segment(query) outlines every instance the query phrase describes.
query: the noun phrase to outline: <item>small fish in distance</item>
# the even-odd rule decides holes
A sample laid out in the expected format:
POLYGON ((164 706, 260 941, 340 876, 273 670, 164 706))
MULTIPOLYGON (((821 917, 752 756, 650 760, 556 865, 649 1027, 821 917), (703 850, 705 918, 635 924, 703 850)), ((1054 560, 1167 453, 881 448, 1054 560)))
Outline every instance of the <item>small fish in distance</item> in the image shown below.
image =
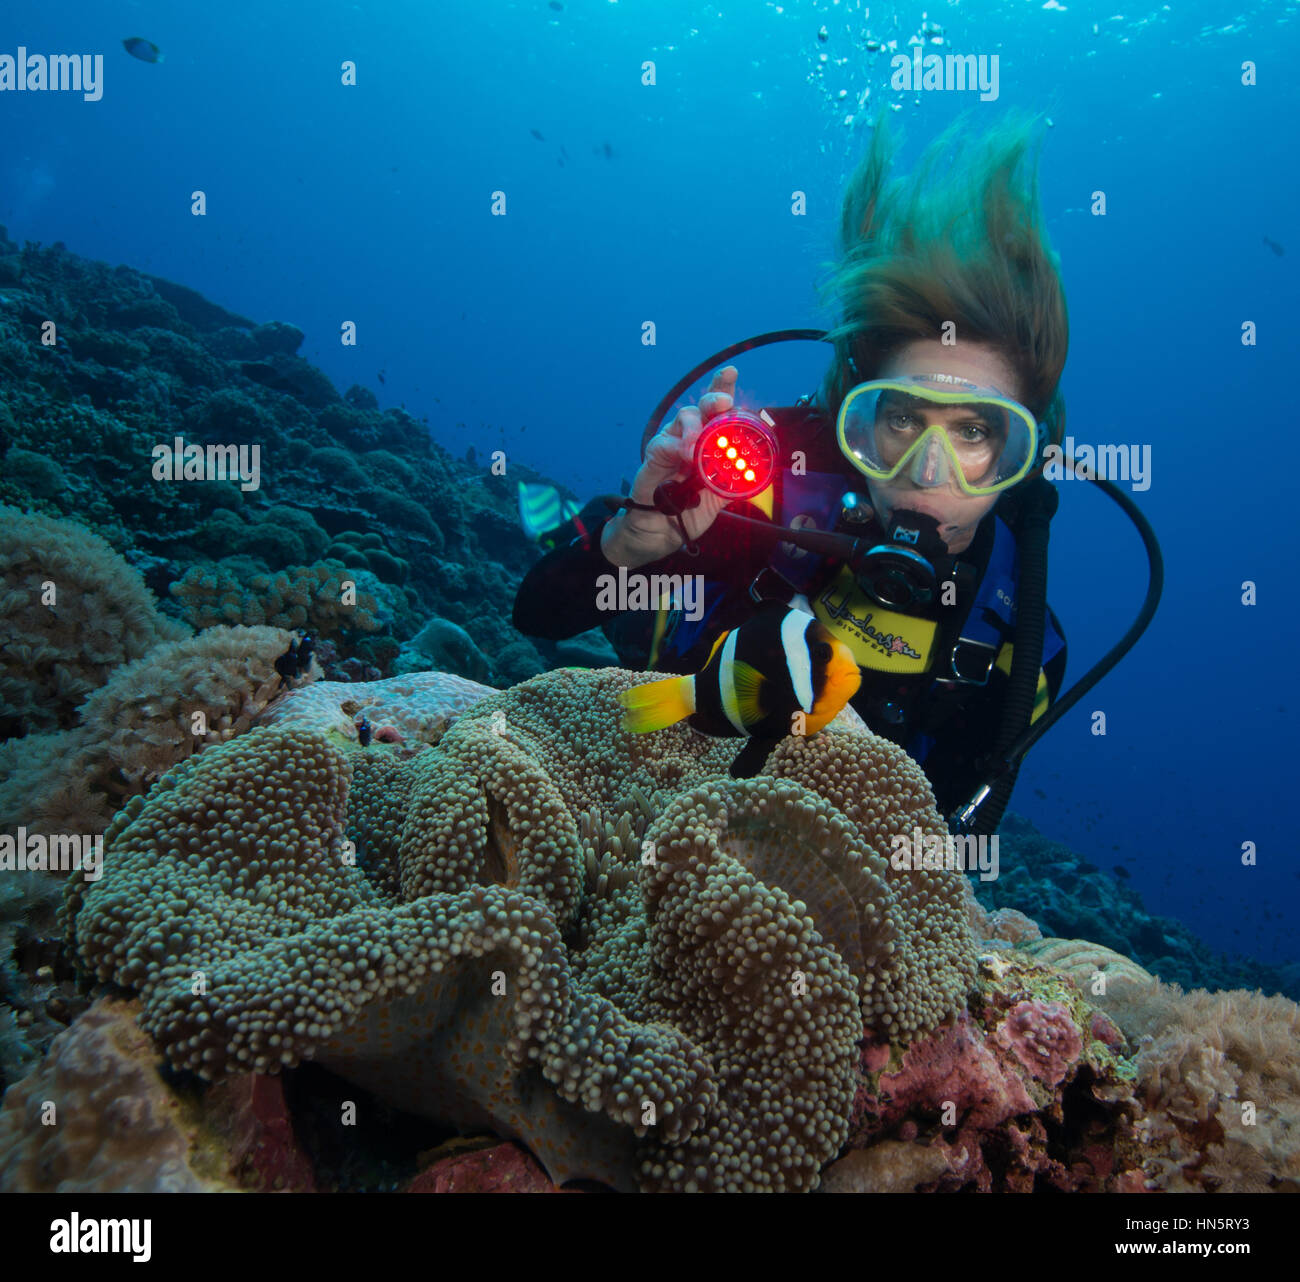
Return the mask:
POLYGON ((133 37, 122 40, 123 48, 134 58, 149 63, 159 63, 163 61, 163 55, 158 46, 151 41, 141 37, 133 37))
POLYGON ((314 640, 309 633, 300 640, 295 637, 290 642, 288 649, 275 660, 274 667, 280 677, 279 689, 292 684, 294 679, 310 670, 314 649, 314 640))

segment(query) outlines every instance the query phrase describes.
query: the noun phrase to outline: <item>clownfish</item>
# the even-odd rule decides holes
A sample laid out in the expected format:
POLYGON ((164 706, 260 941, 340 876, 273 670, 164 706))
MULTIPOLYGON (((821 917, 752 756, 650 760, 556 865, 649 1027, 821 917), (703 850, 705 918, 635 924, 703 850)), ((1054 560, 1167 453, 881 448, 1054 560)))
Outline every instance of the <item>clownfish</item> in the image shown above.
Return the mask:
POLYGON ((774 745, 789 734, 812 735, 829 723, 858 691, 862 674, 849 648, 812 615, 799 609, 768 610, 716 638, 704 667, 694 676, 675 677, 631 688, 620 697, 625 708, 624 729, 637 733, 659 730, 684 720, 700 732, 719 737, 750 737, 730 768, 732 778, 748 778, 758 773, 774 745))

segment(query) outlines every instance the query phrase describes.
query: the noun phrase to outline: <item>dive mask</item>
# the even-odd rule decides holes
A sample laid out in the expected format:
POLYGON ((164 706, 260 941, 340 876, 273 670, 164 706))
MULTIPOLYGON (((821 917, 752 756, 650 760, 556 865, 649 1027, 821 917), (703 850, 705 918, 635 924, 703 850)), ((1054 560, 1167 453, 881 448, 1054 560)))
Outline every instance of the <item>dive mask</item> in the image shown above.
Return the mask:
POLYGON ((1031 411, 997 391, 948 374, 928 373, 875 380, 857 385, 848 392, 838 413, 837 434, 842 453, 864 476, 887 483, 903 475, 922 488, 955 486, 969 496, 996 494, 1024 479, 1037 457, 1038 426, 1031 411))

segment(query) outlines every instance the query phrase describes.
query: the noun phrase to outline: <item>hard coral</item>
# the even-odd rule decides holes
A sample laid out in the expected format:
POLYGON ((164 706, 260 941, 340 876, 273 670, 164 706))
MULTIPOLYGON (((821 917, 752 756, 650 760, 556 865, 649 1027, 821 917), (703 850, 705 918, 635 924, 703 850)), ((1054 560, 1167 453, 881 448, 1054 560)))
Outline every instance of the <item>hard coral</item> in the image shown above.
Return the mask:
POLYGON ((372 726, 387 725, 398 730, 403 740, 418 744, 435 744, 458 715, 496 691, 492 688, 448 672, 417 672, 387 680, 363 682, 321 681, 290 691, 267 706, 258 719, 259 724, 304 728, 345 741, 356 741, 356 719, 363 714, 372 726))
POLYGON ((1156 978, 1130 958, 1101 945, 1079 939, 1050 938, 1026 939, 1024 950, 1039 961, 1070 977, 1078 989, 1104 1009, 1128 1000, 1131 993, 1141 993, 1157 982, 1156 978))
POLYGON ((640 676, 570 671, 548 674, 469 707, 434 746, 408 759, 387 746, 343 747, 308 728, 263 727, 189 761, 120 813, 109 830, 105 877, 91 885, 74 873, 65 910, 70 939, 85 969, 142 994, 145 1024, 174 1064, 215 1078, 243 1070, 266 1072, 310 1056, 406 1110, 524 1140, 559 1182, 584 1175, 620 1187, 679 1189, 807 1189, 846 1137, 862 1021, 898 1040, 927 1031, 959 1009, 973 970, 960 873, 893 871, 886 857, 892 832, 943 831, 922 773, 898 748, 868 735, 835 732, 782 745, 758 780, 732 781, 725 772, 736 748, 680 726, 650 737, 622 733, 617 696, 640 676))
MULTIPOLYGON (((1011 1191, 1041 1188, 1094 1191, 1115 1187, 1122 1174, 1115 1153, 1124 1147, 1135 1103, 1132 1098, 1133 1067, 1116 1054, 1116 1045, 1097 1034, 1093 1011, 1066 977, 1018 950, 995 949, 980 956, 980 978, 969 1000, 969 1013, 902 1049, 871 1041, 863 1047, 850 1144, 871 1154, 891 1141, 909 1146, 868 1162, 835 1168, 834 1181, 845 1187, 897 1187, 888 1181, 915 1174, 917 1187, 1011 1191)), ((1115 1028, 1102 1018, 1106 1035, 1120 1041, 1115 1028)))
POLYGON ((99 833, 125 799, 143 793, 169 768, 212 744, 222 743, 246 730, 275 696, 283 683, 273 664, 289 645, 290 633, 274 628, 216 627, 186 639, 155 646, 146 656, 116 669, 108 683, 85 701, 78 713, 80 724, 70 730, 34 736, 0 746, 0 832, 23 826, 33 833, 99 833))
POLYGON ((823 1187, 828 1193, 910 1193, 920 1185, 930 1183, 951 1171, 951 1162, 943 1147, 887 1140, 867 1149, 854 1150, 827 1169, 823 1187))
POLYGON ((265 625, 293 630, 306 629, 321 637, 376 631, 381 626, 375 615, 377 602, 367 591, 357 589, 355 574, 335 564, 322 563, 308 566, 295 566, 276 574, 256 574, 246 579, 218 566, 195 566, 170 587, 171 594, 181 602, 186 616, 198 629, 219 624, 265 625), (348 581, 354 584, 353 592, 344 591, 348 581))
POLYGON ((1021 1000, 1009 1011, 995 1035, 1002 1045, 1011 1051, 1030 1074, 1050 1086, 1058 1085, 1077 1062, 1082 1049, 1082 1037, 1065 1007, 1059 1002, 1036 1000, 1021 1000))
POLYGON ((117 666, 142 656, 157 643, 184 635, 186 628, 160 615, 139 574, 103 540, 79 524, 0 506, 0 628, 5 638, 0 665, 0 723, 10 722, 10 734, 72 725, 75 708, 89 692, 100 687, 117 666))
POLYGON ((466 631, 458 625, 435 615, 417 634, 402 647, 395 665, 397 674, 435 670, 455 673, 475 681, 486 681, 490 676, 490 663, 466 631))
POLYGON ((223 494, 221 487, 213 485, 203 493, 207 501, 224 504, 199 525, 193 536, 195 545, 215 557, 243 556, 257 558, 263 567, 297 573, 294 569, 319 558, 331 540, 308 512, 285 505, 277 505, 264 509, 243 508, 242 492, 233 485, 223 494), (242 515, 231 510, 226 500, 233 498, 242 508, 242 515))
POLYGON ((9 1089, 0 1108, 0 1192, 191 1192, 219 1190, 228 1186, 199 1174, 192 1164, 195 1133, 156 1071, 156 1050, 135 1023, 133 1004, 109 1001, 99 1003, 55 1040, 48 1058, 38 1071, 9 1089))

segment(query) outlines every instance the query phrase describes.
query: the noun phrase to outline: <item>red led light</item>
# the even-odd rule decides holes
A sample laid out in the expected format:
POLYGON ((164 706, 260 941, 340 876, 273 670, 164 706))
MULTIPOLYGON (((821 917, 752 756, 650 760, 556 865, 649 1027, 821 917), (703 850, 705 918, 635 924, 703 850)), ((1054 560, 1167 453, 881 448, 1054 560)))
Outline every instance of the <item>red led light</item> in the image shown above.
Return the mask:
POLYGON ((762 492, 770 484, 776 465, 776 442, 774 432, 762 419, 745 411, 733 411, 717 417, 703 432, 696 445, 696 465, 700 479, 707 487, 725 499, 749 499, 762 492))

